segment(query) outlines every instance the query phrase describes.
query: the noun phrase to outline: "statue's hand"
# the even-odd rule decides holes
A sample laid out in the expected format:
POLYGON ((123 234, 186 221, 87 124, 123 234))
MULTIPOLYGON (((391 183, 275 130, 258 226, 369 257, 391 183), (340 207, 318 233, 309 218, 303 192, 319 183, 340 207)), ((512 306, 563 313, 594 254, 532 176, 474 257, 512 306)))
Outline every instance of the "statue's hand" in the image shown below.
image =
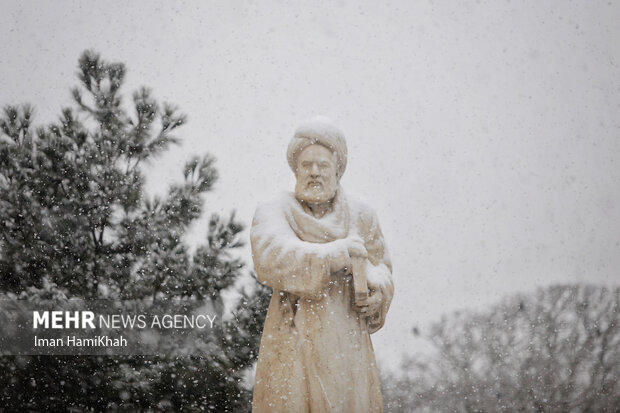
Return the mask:
POLYGON ((330 272, 335 273, 343 271, 350 274, 352 266, 351 263, 351 258, 358 257, 366 258, 368 255, 364 242, 359 236, 352 236, 343 239, 339 239, 333 242, 338 244, 339 248, 339 253, 332 255, 330 262, 330 272))
POLYGON ((370 289, 368 298, 360 304, 356 303, 354 306, 354 309, 361 314, 365 315, 369 317, 375 317, 378 312, 380 312, 383 302, 383 294, 381 289, 370 289))
POLYGON ((348 253, 350 258, 357 257, 366 258, 368 255, 365 245, 364 241, 361 237, 357 236, 352 236, 345 239, 347 241, 347 245, 348 253))

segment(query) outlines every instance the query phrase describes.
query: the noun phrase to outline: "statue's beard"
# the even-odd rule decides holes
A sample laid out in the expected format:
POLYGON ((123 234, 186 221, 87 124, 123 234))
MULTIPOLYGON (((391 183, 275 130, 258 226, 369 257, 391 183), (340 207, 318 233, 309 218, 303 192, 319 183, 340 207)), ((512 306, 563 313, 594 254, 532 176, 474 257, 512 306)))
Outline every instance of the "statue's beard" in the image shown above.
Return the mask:
POLYGON ((331 182, 321 179, 315 179, 304 182, 297 181, 295 189, 296 198, 299 200, 312 203, 321 203, 330 201, 335 197, 337 189, 337 182, 331 182))

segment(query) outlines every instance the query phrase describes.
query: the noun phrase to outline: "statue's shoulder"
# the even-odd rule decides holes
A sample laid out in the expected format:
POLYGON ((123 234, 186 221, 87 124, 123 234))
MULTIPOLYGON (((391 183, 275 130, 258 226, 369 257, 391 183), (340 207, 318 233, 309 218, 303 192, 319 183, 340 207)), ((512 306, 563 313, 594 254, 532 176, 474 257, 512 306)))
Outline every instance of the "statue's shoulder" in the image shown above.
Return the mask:
POLYGON ((294 193, 286 191, 282 192, 272 200, 259 204, 256 209, 254 217, 254 221, 263 222, 278 221, 285 219, 284 212, 295 200, 294 193))
POLYGON ((347 195, 347 200, 351 216, 359 218, 365 220, 370 221, 374 221, 376 218, 376 214, 373 208, 366 202, 355 196, 347 195))

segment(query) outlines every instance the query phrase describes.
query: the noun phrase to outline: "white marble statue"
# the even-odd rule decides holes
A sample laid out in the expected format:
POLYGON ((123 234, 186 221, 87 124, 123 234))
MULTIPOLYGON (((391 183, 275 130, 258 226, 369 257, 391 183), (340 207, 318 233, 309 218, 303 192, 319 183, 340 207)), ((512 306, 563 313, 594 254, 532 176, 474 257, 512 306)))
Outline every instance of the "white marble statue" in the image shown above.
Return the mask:
POLYGON ((347 146, 342 132, 327 119, 320 117, 301 124, 288 146, 287 159, 296 176, 295 191, 283 193, 279 200, 257 207, 251 230, 252 253, 258 280, 273 289, 260 346, 252 406, 254 413, 354 412, 359 413, 383 411, 380 384, 370 335, 382 327, 393 295, 392 267, 377 218, 372 209, 345 194, 339 183, 347 164, 347 146))

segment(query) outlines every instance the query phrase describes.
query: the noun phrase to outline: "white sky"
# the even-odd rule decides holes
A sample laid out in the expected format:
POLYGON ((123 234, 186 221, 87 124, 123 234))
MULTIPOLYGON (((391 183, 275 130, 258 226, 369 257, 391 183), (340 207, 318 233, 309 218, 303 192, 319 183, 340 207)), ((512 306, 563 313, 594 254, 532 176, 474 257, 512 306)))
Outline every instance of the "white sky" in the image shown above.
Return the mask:
MULTIPOLYGON (((221 179, 206 203, 209 212, 237 210, 239 218, 249 224, 256 205, 295 184, 285 158, 286 146, 298 122, 317 113, 329 116, 346 132, 349 148, 349 164, 342 183, 346 191, 368 201, 378 213, 395 265, 396 293, 385 329, 374 337, 376 353, 384 365, 396 366, 401 352, 418 350, 423 345, 411 335, 411 327, 437 319, 443 312, 493 303, 506 294, 555 283, 586 282, 618 285, 620 275, 620 3, 595 0, 571 1, 449 2, 294 2, 229 2, 105 1, 3 2, 0 27, 0 104, 31 102, 36 105, 39 122, 52 120, 70 100, 69 87, 75 85, 77 58, 84 49, 93 48, 108 60, 125 62, 129 70, 125 96, 142 84, 153 88, 157 98, 178 104, 191 120, 179 133, 184 143, 150 165, 149 190, 163 192, 169 183, 180 180, 183 162, 194 153, 212 152, 217 158, 221 179)), ((207 230, 205 219, 193 230, 190 240, 199 240, 207 230)))

